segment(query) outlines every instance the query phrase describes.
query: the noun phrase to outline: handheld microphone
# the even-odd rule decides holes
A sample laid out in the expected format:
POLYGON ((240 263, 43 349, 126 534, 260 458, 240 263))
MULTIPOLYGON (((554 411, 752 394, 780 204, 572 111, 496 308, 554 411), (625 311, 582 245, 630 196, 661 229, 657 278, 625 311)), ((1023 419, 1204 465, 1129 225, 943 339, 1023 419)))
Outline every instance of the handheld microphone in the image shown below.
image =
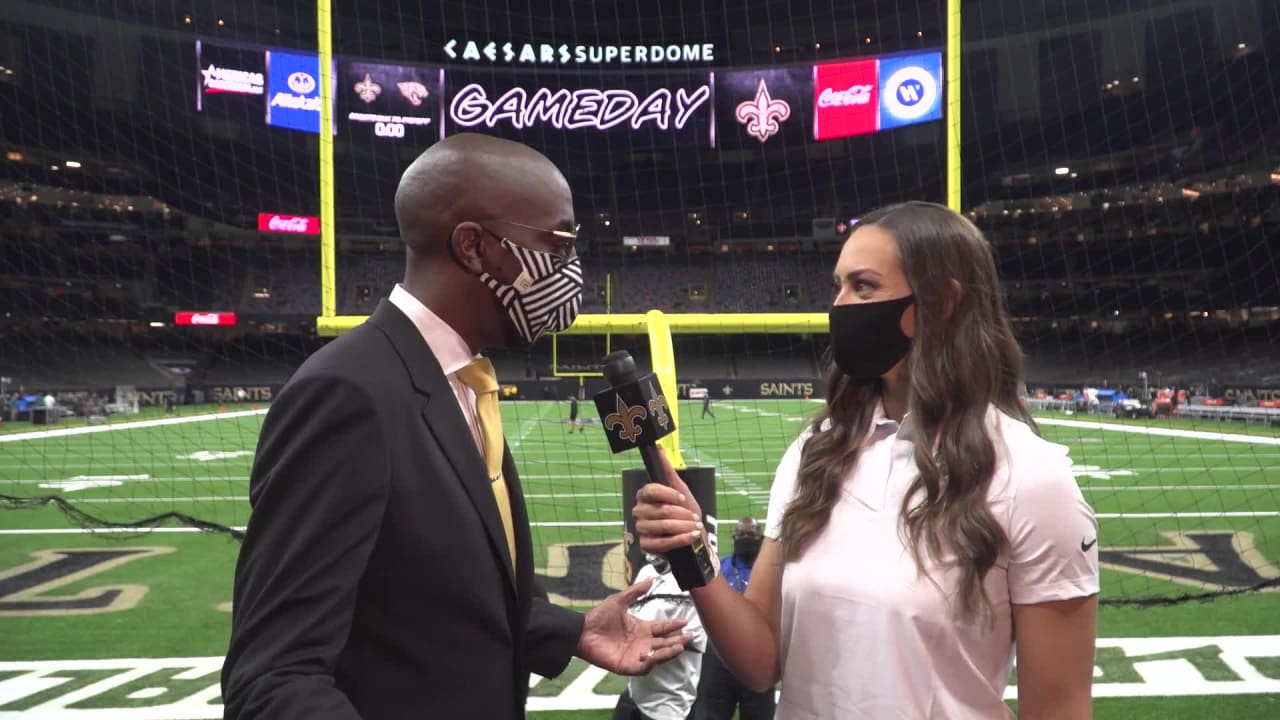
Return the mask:
MULTIPOLYGON (((658 448, 655 443, 675 430, 675 424, 657 378, 651 373, 640 376, 634 360, 627 350, 619 350, 606 357, 603 364, 603 375, 612 387, 595 395, 594 400, 612 450, 615 454, 634 448, 639 451, 650 481, 668 485, 658 448)), ((704 586, 714 578, 716 570, 703 534, 694 544, 663 553, 679 586, 685 590, 704 586)))

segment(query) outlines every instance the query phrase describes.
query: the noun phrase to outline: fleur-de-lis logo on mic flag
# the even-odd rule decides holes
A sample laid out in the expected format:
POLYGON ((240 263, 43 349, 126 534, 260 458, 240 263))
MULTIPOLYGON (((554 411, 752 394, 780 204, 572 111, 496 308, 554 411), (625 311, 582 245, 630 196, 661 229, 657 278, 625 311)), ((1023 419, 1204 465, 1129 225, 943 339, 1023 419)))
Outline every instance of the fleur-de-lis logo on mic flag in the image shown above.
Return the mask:
POLYGON ((789 104, 783 100, 773 98, 770 94, 765 80, 761 78, 755 98, 741 103, 737 106, 735 116, 739 123, 745 125, 747 133, 763 143, 780 131, 780 124, 790 118, 791 110, 789 104))
POLYGON ((648 416, 643 405, 631 406, 626 403, 620 395, 616 395, 616 410, 604 418, 605 429, 617 429, 617 434, 620 439, 629 442, 634 443, 643 432, 643 428, 638 422, 648 416))
POLYGON ((367 103, 372 103, 382 91, 382 87, 373 81, 370 74, 366 73, 363 79, 354 85, 354 89, 360 99, 367 103))
POLYGON ((654 396, 648 403, 648 408, 651 414, 665 431, 670 425, 670 419, 667 413, 668 406, 664 395, 657 393, 651 381, 649 385, 650 394, 654 396))

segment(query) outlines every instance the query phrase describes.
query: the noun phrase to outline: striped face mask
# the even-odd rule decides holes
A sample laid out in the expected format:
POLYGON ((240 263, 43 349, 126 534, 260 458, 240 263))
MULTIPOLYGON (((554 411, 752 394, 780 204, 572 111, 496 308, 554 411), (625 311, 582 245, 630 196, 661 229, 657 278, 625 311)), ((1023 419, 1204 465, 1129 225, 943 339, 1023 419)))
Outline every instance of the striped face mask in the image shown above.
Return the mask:
POLYGON ((523 270, 512 284, 507 285, 488 273, 481 274, 480 278, 499 300, 521 337, 531 344, 545 333, 566 330, 579 314, 583 290, 583 279, 581 261, 577 256, 567 259, 553 253, 526 248, 500 237, 502 245, 517 258, 523 270))

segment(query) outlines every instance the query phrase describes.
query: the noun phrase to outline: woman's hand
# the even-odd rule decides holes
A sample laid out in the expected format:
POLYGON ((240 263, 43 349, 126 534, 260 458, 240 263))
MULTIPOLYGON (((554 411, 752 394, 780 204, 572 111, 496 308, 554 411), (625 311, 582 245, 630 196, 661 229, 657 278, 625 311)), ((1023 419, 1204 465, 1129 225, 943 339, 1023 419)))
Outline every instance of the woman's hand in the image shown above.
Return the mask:
POLYGON ((653 553, 662 553, 692 544, 704 533, 703 514, 693 494, 676 473, 664 453, 659 450, 668 485, 648 483, 637 492, 637 502, 633 510, 639 544, 643 551, 653 553))

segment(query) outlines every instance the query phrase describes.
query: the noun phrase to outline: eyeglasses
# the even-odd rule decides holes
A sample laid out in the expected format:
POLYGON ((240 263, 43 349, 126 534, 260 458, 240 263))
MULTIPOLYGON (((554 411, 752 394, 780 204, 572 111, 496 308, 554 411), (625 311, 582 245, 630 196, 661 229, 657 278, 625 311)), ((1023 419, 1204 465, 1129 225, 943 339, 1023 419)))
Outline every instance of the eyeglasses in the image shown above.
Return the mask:
MULTIPOLYGON (((542 228, 502 219, 495 219, 488 221, 517 227, 543 234, 549 234, 558 241, 557 248, 553 253, 566 261, 576 255, 576 242, 581 224, 574 224, 571 230, 542 228)), ((484 230, 497 237, 503 237, 486 229, 484 230)))

